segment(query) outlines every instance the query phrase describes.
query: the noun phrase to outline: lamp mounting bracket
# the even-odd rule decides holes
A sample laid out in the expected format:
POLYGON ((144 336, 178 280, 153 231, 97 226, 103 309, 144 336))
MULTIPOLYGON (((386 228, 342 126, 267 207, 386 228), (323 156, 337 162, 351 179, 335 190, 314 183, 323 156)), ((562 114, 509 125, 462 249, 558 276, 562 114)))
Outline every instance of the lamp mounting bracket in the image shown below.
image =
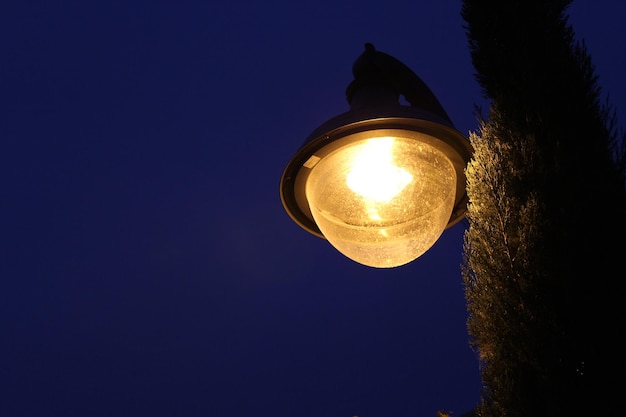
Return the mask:
POLYGON ((400 61, 390 55, 376 50, 372 43, 365 43, 365 50, 355 61, 352 68, 354 79, 348 86, 346 90, 346 96, 348 103, 352 104, 352 100, 357 90, 365 86, 378 85, 392 89, 398 97, 403 96, 411 107, 417 107, 437 115, 452 123, 449 117, 436 97, 424 82, 408 67, 400 61))

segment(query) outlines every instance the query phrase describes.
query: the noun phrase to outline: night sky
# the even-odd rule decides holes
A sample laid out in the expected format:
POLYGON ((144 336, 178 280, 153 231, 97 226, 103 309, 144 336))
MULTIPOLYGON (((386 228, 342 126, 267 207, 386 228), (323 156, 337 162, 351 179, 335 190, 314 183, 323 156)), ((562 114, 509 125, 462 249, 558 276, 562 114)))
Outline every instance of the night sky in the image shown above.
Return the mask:
MULTIPOLYGON (((279 186, 282 170, 309 134, 320 124, 349 108, 343 92, 352 79, 351 67, 367 41, 406 64, 433 90, 461 133, 477 129, 473 105, 487 106, 474 75, 460 12, 461 1, 252 1, 91 1, 9 0, 0 7, 0 172, 2 180, 0 199, 0 417, 426 417, 444 409, 459 417, 479 403, 481 387, 477 357, 469 345, 461 267, 465 221, 447 230, 431 250, 405 267, 381 270, 359 265, 295 224, 280 205, 279 186)), ((585 39, 603 91, 617 110, 619 124, 626 127, 626 3, 622 0, 579 0, 569 10, 577 39, 585 39)))

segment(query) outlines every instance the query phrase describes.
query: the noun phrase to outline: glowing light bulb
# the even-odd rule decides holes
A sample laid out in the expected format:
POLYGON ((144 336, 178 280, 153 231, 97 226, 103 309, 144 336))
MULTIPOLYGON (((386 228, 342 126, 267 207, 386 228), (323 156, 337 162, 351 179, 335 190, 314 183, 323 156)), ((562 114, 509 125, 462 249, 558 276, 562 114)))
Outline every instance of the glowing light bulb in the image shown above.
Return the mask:
POLYGON ((413 180, 413 176, 404 169, 393 164, 393 137, 388 137, 369 139, 354 156, 352 167, 347 176, 347 185, 354 192, 365 198, 378 202, 387 202, 396 196, 413 180))

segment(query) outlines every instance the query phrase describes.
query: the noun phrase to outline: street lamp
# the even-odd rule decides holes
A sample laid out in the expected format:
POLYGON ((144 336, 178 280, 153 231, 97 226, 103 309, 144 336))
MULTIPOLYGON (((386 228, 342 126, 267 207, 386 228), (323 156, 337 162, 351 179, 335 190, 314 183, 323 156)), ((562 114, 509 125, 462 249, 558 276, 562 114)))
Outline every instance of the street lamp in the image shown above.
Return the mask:
POLYGON ((345 256, 364 265, 380 268, 389 268, 403 265, 419 257, 433 245, 444 231, 462 219, 466 210, 465 169, 472 152, 468 139, 457 130, 435 96, 421 79, 400 61, 375 49, 369 42, 362 55, 353 63, 354 80, 347 86, 346 94, 350 109, 324 123, 313 131, 285 168, 281 178, 280 193, 282 204, 291 218, 305 230, 328 241, 345 256), (403 95, 409 106, 400 104, 399 97, 403 95))

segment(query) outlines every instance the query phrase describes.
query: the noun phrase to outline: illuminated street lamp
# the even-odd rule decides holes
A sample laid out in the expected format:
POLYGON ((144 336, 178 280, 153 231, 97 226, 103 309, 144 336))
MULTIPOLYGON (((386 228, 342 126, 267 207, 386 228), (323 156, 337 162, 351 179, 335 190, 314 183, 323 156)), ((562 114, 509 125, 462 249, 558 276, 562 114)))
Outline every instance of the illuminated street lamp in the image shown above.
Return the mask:
POLYGON ((464 170, 470 158, 472 150, 467 138, 455 129, 450 119, 434 95, 419 77, 397 59, 376 50, 372 44, 365 44, 365 51, 353 64, 354 79, 345 91, 351 109, 327 121, 311 134, 286 167, 281 178, 280 193, 283 206, 294 221, 308 232, 327 240, 345 256, 364 265, 380 268, 388 268, 403 265, 419 257, 435 243, 445 229, 455 224, 464 217, 467 201, 464 170), (399 103, 402 95, 410 106, 399 103))

